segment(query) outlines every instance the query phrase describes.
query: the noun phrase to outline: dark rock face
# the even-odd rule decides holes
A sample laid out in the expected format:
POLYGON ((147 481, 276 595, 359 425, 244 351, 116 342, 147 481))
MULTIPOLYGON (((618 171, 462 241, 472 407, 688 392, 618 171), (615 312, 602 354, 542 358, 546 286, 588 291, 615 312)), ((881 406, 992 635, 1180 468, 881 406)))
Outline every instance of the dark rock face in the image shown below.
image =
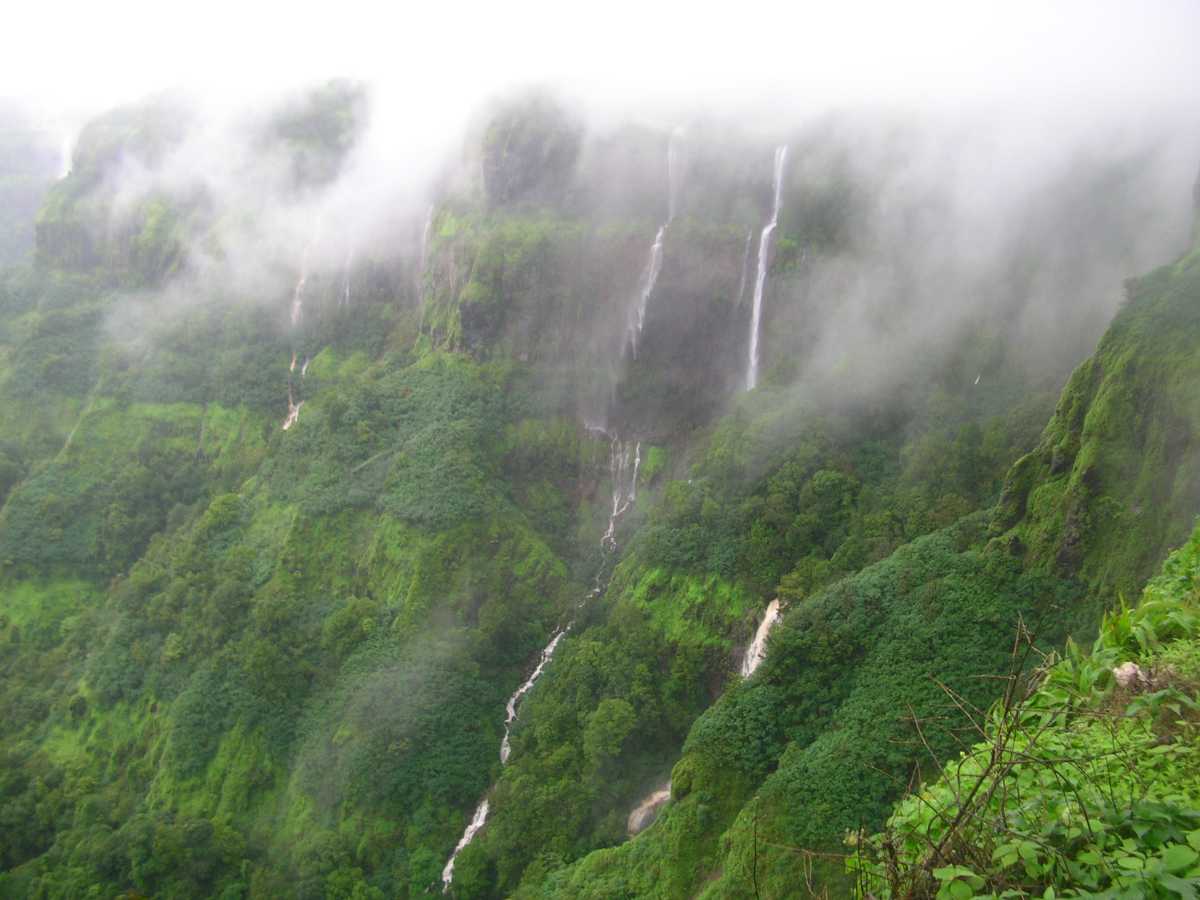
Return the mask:
POLYGON ((489 206, 503 206, 526 202, 543 203, 560 199, 571 177, 580 150, 582 129, 556 102, 542 95, 534 95, 508 104, 499 110, 488 125, 483 138, 482 167, 485 193, 489 206))

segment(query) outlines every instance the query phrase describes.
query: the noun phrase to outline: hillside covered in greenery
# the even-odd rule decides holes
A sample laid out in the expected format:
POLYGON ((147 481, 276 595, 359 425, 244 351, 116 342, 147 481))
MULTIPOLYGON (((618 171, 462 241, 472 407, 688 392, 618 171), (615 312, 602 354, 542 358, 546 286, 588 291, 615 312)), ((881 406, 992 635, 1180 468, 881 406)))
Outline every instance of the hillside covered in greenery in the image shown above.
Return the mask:
MULTIPOLYGON (((933 864, 911 835, 913 800, 896 801, 920 783, 949 803, 983 738, 979 713, 1054 653, 1101 635, 1094 677, 1128 660, 1181 680, 1127 726, 1146 745, 1165 710, 1194 707, 1186 642, 1109 645, 1121 621, 1134 633, 1150 612, 1119 612, 1193 530, 1200 502, 1200 248, 1184 251, 1189 199, 1155 146, 1051 160, 1030 179, 1011 228, 997 228, 968 256, 953 241, 985 215, 942 176, 915 164, 928 136, 910 124, 877 133, 852 117, 803 123, 781 135, 789 164, 772 178, 773 145, 713 123, 596 126, 544 92, 512 95, 486 108, 425 195, 370 206, 359 192, 373 97, 358 84, 334 82, 238 120, 231 137, 181 98, 165 96, 103 115, 81 131, 69 174, 51 185, 34 220, 14 205, 37 244, 0 277, 0 897, 224 898, 773 897, 952 891, 1119 883, 1005 875, 1014 860, 978 865, 987 804, 933 864), (748 646, 773 599, 783 607, 760 668, 742 678, 748 646), (669 782, 669 799, 645 829, 630 828, 631 810, 669 782), (747 392, 748 339, 760 303, 762 376, 747 392), (761 237, 776 197, 778 228, 761 237), (847 834, 861 842, 849 871, 847 834)), ((1125 852, 1179 880, 1192 826, 1125 852)), ((1186 612, 1191 546, 1146 590, 1186 612)), ((1074 649, 1040 682, 1043 695, 1083 659, 1074 649)), ((1074 713, 1054 712, 1055 740, 1072 741, 1074 713)), ((961 170, 992 164, 964 145, 961 170)), ((1186 720, 1163 747, 1187 747, 1186 720)), ((1154 757, 1186 769, 1187 750, 1154 757)))

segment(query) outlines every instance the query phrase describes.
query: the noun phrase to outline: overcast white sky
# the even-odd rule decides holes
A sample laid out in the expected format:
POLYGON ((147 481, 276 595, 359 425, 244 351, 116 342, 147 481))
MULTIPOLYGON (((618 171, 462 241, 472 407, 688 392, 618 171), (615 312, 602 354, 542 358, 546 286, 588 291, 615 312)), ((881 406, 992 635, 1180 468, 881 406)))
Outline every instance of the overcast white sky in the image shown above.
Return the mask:
POLYGON ((733 2, 610 0, 581 3, 564 0, 420 0, 390 4, 348 1, 316 5, 238 0, 183 4, 152 0, 10 4, 3 15, 6 38, 0 60, 0 94, 31 100, 55 113, 80 114, 166 88, 184 86, 240 100, 259 90, 337 75, 366 78, 432 106, 462 105, 513 82, 548 81, 604 107, 663 102, 768 105, 780 99, 821 105, 859 102, 955 104, 975 100, 1101 104, 1130 99, 1196 103, 1200 95, 1200 3, 1195 0, 1054 0, 858 2, 733 2))

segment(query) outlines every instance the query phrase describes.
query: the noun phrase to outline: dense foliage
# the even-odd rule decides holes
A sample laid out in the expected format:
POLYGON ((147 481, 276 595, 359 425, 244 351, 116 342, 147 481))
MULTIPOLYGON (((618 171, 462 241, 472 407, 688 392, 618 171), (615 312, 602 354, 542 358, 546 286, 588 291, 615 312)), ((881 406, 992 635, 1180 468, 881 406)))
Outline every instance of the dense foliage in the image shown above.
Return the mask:
POLYGON ((884 831, 863 841, 849 864, 859 896, 964 898, 975 897, 1194 897, 1200 885, 1200 758, 1197 740, 1200 681, 1200 533, 1198 529, 1188 544, 1171 555, 1138 604, 1106 617, 1090 655, 1070 643, 1062 660, 1048 660, 1031 685, 1015 680, 1004 699, 976 721, 986 738, 946 765, 939 778, 898 804, 884 831))
MULTIPOLYGON (((196 137, 192 113, 166 97, 101 117, 81 134, 71 174, 53 185, 38 215, 36 264, 0 271, 0 895, 18 897, 421 897, 441 892, 441 870, 481 796, 490 799, 489 822, 455 863, 455 897, 788 896, 806 876, 820 889, 849 889, 840 860, 846 831, 877 831, 906 787, 972 740, 966 708, 988 706, 1022 622, 1044 651, 1092 630, 1112 596, 1137 589, 1200 506, 1196 477, 1197 255, 1139 281, 1096 357, 1076 372, 1044 432, 1059 381, 1025 370, 1002 320, 1028 298, 1015 296, 921 344, 874 391, 837 389, 852 355, 810 378, 799 362, 812 347, 813 255, 839 264, 870 249, 862 223, 889 171, 866 174, 813 134, 796 143, 798 196, 779 225, 763 386, 744 393, 747 231, 760 225, 769 169, 692 144, 693 191, 664 232, 666 251, 636 354, 625 343, 650 243, 667 214, 661 164, 668 138, 641 126, 598 141, 545 96, 502 105, 480 128, 466 174, 448 180, 418 248, 342 247, 337 224, 282 229, 308 246, 279 252, 263 238, 337 177, 362 131, 367 101, 356 86, 339 83, 290 99, 251 129, 255 155, 278 161, 283 175, 233 201, 200 179, 147 178, 131 195, 121 190, 127 172, 153 173, 196 137), (551 634, 570 623, 553 660, 521 705, 506 765, 498 759, 507 699, 529 674, 551 634), (772 597, 786 609, 754 678, 736 677, 745 645, 772 597), (673 799, 649 830, 629 840, 628 811, 670 773, 673 799), (636 503, 612 522, 615 453, 637 447, 636 503)), ((917 304, 911 280, 897 291, 895 312, 917 304)), ((1129 741, 1158 740, 1134 718, 1129 741)))

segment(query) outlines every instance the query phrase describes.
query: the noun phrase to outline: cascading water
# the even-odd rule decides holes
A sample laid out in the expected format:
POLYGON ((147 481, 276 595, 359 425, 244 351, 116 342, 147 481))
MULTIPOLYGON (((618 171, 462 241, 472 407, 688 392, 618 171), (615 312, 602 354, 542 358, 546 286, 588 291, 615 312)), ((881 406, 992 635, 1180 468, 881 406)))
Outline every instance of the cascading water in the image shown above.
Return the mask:
MULTIPOLYGON (((613 481, 613 504, 606 530, 601 540, 602 561, 589 599, 593 599, 603 592, 603 576, 608 558, 616 549, 615 534, 617 522, 630 508, 636 500, 636 483, 641 457, 641 441, 636 441, 631 445, 603 429, 586 426, 590 432, 605 434, 610 440, 610 476, 613 481)), ((537 665, 531 674, 510 697, 506 705, 506 719, 500 751, 501 765, 507 764, 511 751, 510 736, 512 727, 518 716, 520 702, 541 677, 552 659, 562 639, 571 629, 573 622, 569 622, 554 632, 546 647, 542 651, 537 665)), ((471 842, 486 822, 489 811, 489 788, 442 871, 443 893, 448 892, 453 879, 454 865, 457 857, 471 842)))
POLYGON ((610 470, 613 479, 612 508, 607 529, 602 539, 602 545, 611 551, 616 548, 615 537, 615 529, 618 521, 636 500, 636 485, 641 459, 641 442, 637 441, 632 448, 627 442, 622 442, 617 435, 612 435, 610 445, 610 470), (630 469, 632 456, 632 474, 626 487, 626 474, 630 469))
POLYGON ((72 168, 72 160, 74 143, 71 136, 67 135, 63 139, 60 149, 60 163, 57 177, 60 179, 66 178, 70 173, 72 168))
POLYGON ((502 763, 506 763, 511 752, 510 737, 511 727, 517 716, 517 706, 522 697, 532 688, 552 658, 560 641, 570 628, 571 624, 556 630, 547 646, 543 649, 538 665, 530 676, 514 693, 509 699, 506 705, 506 713, 505 728, 500 751, 500 758, 502 763))
MULTIPOLYGON (((766 657, 767 641, 770 633, 781 618, 781 605, 779 599, 774 599, 768 606, 750 644, 745 651, 741 666, 741 674, 744 679, 750 677, 766 657)), ((639 802, 630 813, 627 819, 627 833, 631 838, 654 822, 662 808, 671 799, 671 783, 669 777, 665 782, 658 786, 639 802)))
POLYGON ((282 430, 289 430, 298 420, 303 401, 297 403, 294 398, 294 393, 292 385, 289 380, 288 391, 288 412, 287 416, 282 424, 282 430))
POLYGON ((665 224, 658 229, 651 249, 650 258, 640 280, 637 301, 630 313, 627 329, 627 344, 633 357, 637 358, 639 340, 643 331, 646 311, 649 299, 654 289, 662 266, 663 254, 663 243, 666 225, 665 224))
POLYGON ((351 299, 351 276, 353 257, 353 247, 348 247, 344 267, 344 286, 342 296, 339 301, 339 305, 344 306, 348 306, 351 299))
POLYGON ((643 830, 655 820, 662 807, 671 799, 671 784, 669 778, 665 783, 657 787, 640 802, 631 812, 627 820, 627 834, 632 837, 643 830))
MULTIPOLYGON (((302 317, 304 291, 308 278, 309 258, 312 248, 319 236, 321 224, 319 217, 314 223, 312 232, 303 252, 301 260, 301 271, 294 289, 290 313, 290 322, 293 333, 298 326, 302 317)), ((295 386, 293 380, 297 359, 297 351, 293 350, 288 379, 288 413, 282 425, 283 430, 289 430, 297 421, 303 401, 295 401, 295 386)), ((302 380, 306 373, 309 359, 306 357, 301 372, 302 380)), ((296 341, 293 336, 293 347, 296 341)))
POLYGON ((741 667, 741 673, 744 678, 750 677, 765 658, 766 654, 768 636, 781 617, 780 602, 777 598, 771 601, 756 631, 755 635, 744 656, 741 667))
MULTIPOLYGON (((610 443, 609 466, 612 485, 612 503, 606 529, 601 539, 602 558, 589 599, 594 599, 603 593, 608 558, 617 550, 616 533, 618 522, 636 502, 637 482, 641 461, 641 441, 624 441, 605 427, 584 423, 590 433, 607 437, 610 443)), ((661 270, 665 230, 670 223, 669 219, 657 231, 648 263, 642 274, 635 306, 630 313, 625 336, 618 358, 623 356, 627 346, 635 358, 645 316, 646 306, 661 270)), ((573 620, 555 631, 544 649, 534 670, 508 700, 500 756, 502 765, 506 765, 511 752, 510 735, 518 716, 520 702, 545 672, 563 638, 571 629, 573 620)), ((443 892, 448 892, 453 879, 454 864, 459 853, 468 846, 486 822, 489 810, 488 790, 442 871, 443 892)), ((677 183, 680 174, 680 155, 677 142, 681 135, 677 128, 668 145, 668 185, 669 217, 674 217, 677 183)), ((422 234, 419 269, 424 270, 434 211, 430 206, 422 234)))
POLYGON ((303 300, 303 294, 307 279, 307 273, 302 273, 296 284, 293 294, 293 299, 290 314, 290 322, 293 328, 297 326, 300 320, 302 314, 303 300))
POLYGON ((668 202, 668 220, 659 227, 650 251, 650 256, 641 276, 635 301, 627 316, 625 344, 633 358, 637 359, 638 347, 644 326, 647 306, 662 268, 665 231, 675 217, 678 193, 681 185, 683 172, 682 152, 680 145, 682 138, 682 128, 675 128, 668 142, 667 158, 668 202))
POLYGON ((750 344, 747 377, 747 389, 752 390, 757 386, 759 363, 759 334, 763 296, 766 280, 771 236, 777 227, 782 195, 782 180, 784 165, 788 147, 784 145, 776 148, 774 164, 774 192, 771 219, 763 229, 760 236, 750 335, 750 344))
POLYGON ((486 821, 489 810, 489 800, 485 797, 478 805, 469 823, 442 872, 442 878, 444 886, 444 891, 448 890, 453 878, 454 865, 458 854, 473 840, 476 834, 483 826, 486 821))

